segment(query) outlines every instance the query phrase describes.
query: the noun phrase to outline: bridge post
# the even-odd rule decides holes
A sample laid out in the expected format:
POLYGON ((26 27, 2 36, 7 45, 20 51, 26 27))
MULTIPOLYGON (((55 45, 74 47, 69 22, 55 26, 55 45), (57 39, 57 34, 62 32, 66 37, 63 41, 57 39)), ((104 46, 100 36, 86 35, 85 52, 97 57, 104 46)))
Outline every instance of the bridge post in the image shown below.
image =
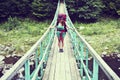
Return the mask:
MULTIPOLYGON (((43 58, 43 53, 42 42, 40 44, 40 54, 39 59, 41 62, 42 56, 43 58)), ((41 67, 40 71, 39 75, 40 73, 40 79, 42 76, 43 72, 43 68, 44 62, 41 67)))
MULTIPOLYGON (((80 58, 82 59, 79 59, 83 61, 84 57, 83 59, 84 55, 83 57, 84 48, 84 45, 82 41, 80 43, 80 58)), ((80 65, 81 69, 80 71, 82 78, 83 76, 83 66, 81 61, 80 65)))
MULTIPOLYGON (((35 67, 37 70, 38 62, 38 49, 36 49, 35 60, 35 67)), ((38 80, 38 77, 35 79, 38 80)))
POLYGON ((41 41, 40 46, 40 55, 39 60, 41 60, 43 55, 42 43, 41 41))
POLYGON ((30 64, 28 59, 25 64, 25 80, 30 80, 30 64))
POLYGON ((38 50, 36 48, 35 60, 35 68, 37 68, 38 64, 38 50))
POLYGON ((72 39, 71 42, 72 40, 73 48, 74 46, 74 34, 71 30, 69 31, 72 39))
POLYGON ((78 44, 77 40, 77 36, 75 32, 74 33, 73 37, 74 41, 73 44, 74 42, 74 51, 76 60, 79 61, 79 56, 77 52, 78 48, 77 44, 78 44))
POLYGON ((94 58, 93 61, 93 79, 91 80, 98 80, 98 67, 99 69, 98 64, 94 58))
POLYGON ((74 50, 75 56, 77 59, 77 55, 76 51, 77 53, 76 48, 76 33, 72 34, 75 36, 73 36, 74 42, 74 50))
POLYGON ((43 74, 43 64, 42 64, 37 75, 36 79, 34 80, 42 80, 43 74))
POLYGON ((86 67, 88 70, 88 58, 89 52, 87 48, 86 49, 86 67))

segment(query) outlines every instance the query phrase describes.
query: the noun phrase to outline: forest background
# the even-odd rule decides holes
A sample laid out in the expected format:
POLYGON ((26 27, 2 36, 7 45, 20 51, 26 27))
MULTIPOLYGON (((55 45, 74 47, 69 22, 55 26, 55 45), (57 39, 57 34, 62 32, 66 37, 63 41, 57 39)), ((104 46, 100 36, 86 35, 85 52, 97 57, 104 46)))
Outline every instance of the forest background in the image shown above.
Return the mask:
MULTIPOLYGON (((25 18, 28 17, 34 19, 42 20, 43 22, 43 18, 45 20, 52 19, 54 15, 56 8, 58 0, 0 0, 0 19, 1 21, 5 20, 11 16, 12 17, 21 17, 25 18)), ((99 19, 102 16, 114 17, 119 18, 120 16, 120 0, 66 0, 67 8, 69 12, 70 17, 71 15, 72 20, 91 20, 91 21, 99 19)))

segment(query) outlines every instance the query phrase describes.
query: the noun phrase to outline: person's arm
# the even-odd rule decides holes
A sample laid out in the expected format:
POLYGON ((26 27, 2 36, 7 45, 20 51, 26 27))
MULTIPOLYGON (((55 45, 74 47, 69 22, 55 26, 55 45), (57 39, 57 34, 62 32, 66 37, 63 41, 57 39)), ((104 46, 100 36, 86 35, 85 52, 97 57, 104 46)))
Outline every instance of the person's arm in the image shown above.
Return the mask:
POLYGON ((51 26, 51 28, 55 29, 53 30, 57 30, 57 28, 58 22, 56 21, 55 25, 51 26))
POLYGON ((75 30, 71 27, 68 27, 70 26, 66 23, 68 22, 65 22, 66 28, 68 29, 75 30))

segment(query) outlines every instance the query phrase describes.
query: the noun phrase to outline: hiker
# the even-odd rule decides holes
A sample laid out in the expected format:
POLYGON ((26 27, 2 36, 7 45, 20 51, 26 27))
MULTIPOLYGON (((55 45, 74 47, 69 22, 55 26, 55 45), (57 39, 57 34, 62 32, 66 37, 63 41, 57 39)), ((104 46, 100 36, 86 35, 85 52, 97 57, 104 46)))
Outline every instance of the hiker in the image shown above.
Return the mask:
POLYGON ((57 34, 58 40, 59 52, 63 52, 64 42, 64 38, 66 34, 67 30, 67 26, 66 25, 65 20, 61 20, 63 19, 59 20, 58 20, 56 28, 57 28, 57 34), (60 45, 62 42, 62 46, 60 45))

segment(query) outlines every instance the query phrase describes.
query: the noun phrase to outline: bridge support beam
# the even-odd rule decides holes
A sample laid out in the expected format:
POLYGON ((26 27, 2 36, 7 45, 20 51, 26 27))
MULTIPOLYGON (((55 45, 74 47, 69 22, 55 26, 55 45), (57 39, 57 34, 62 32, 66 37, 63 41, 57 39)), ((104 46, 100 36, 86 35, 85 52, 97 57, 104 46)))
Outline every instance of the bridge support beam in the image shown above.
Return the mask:
POLYGON ((80 55, 81 61, 80 65, 81 69, 80 72, 82 77, 83 77, 83 73, 84 69, 83 71, 83 66, 82 62, 84 58, 83 54, 84 50, 84 46, 83 42, 80 42, 80 55))
POLYGON ((88 56, 89 52, 87 48, 86 49, 86 58, 85 56, 86 60, 86 67, 88 70, 88 56))
POLYGON ((43 52, 42 45, 42 41, 40 44, 40 53, 39 60, 41 60, 43 56, 43 52))
POLYGON ((27 60, 25 64, 25 80, 30 80, 30 67, 29 60, 27 60))
POLYGON ((98 80, 98 64, 94 58, 93 60, 93 79, 91 80, 98 80))

